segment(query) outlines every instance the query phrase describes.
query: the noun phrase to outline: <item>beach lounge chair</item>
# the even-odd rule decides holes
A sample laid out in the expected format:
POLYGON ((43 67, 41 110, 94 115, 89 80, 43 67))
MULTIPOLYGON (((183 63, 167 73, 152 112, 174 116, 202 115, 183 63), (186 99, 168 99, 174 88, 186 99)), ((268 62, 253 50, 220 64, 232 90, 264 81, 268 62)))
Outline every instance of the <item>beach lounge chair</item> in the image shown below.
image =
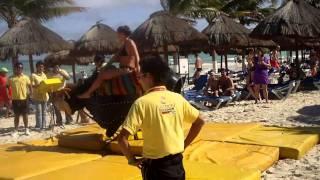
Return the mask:
POLYGON ((278 86, 269 88, 269 92, 273 94, 280 100, 286 100, 291 93, 295 86, 295 81, 291 81, 287 84, 278 86))
POLYGON ((201 90, 205 87, 208 80, 208 76, 206 73, 205 75, 201 75, 194 83, 194 88, 193 86, 192 90, 196 90, 197 91, 201 90))
POLYGON ((212 109, 216 110, 217 109, 222 105, 227 105, 231 103, 233 101, 234 97, 232 96, 227 96, 213 97, 202 95, 201 96, 197 96, 196 98, 196 102, 198 102, 202 104, 209 103, 213 105, 212 108, 212 109))
POLYGON ((313 84, 319 91, 320 89, 320 78, 318 79, 314 79, 313 84))

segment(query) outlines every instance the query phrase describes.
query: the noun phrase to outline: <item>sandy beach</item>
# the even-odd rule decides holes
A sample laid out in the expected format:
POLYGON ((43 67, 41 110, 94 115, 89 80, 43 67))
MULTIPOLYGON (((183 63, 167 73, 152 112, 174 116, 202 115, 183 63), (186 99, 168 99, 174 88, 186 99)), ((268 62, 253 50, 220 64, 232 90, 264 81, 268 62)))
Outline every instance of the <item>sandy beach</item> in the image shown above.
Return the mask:
MULTIPOLYGON (((258 122, 267 125, 274 125, 287 127, 304 126, 320 126, 320 95, 319 91, 311 91, 309 92, 299 92, 291 96, 284 102, 275 100, 268 104, 254 104, 254 100, 248 101, 242 101, 214 111, 203 112, 211 122, 216 122, 234 123, 253 122, 258 122)), ((318 145, 308 152, 306 156, 300 160, 294 160, 288 159, 280 160, 263 174, 262 179, 269 180, 279 179, 298 180, 304 179, 309 180, 313 180, 320 179, 320 145, 318 145)), ((35 139, 41 139, 53 136, 65 130, 82 126, 77 124, 67 125, 63 128, 57 127, 53 130, 48 130, 40 133, 31 129, 31 136, 25 136, 21 131, 19 137, 14 140, 11 136, 11 132, 13 129, 13 118, 2 118, 0 121, 0 144, 13 143, 20 141, 35 139)), ((29 115, 30 127, 33 127, 35 123, 34 115, 29 115)), ((74 121, 76 118, 74 115, 74 121)))
MULTIPOLYGON (((309 92, 300 92, 293 94, 284 102, 275 100, 268 104, 254 104, 254 101, 242 101, 233 105, 209 112, 205 112, 206 116, 213 122, 239 123, 246 122, 256 122, 271 126, 293 127, 300 126, 304 127, 307 126, 320 126, 320 95, 319 91, 311 91, 309 92)), ((320 146, 319 144, 312 149, 312 150, 308 152, 306 156, 300 160, 296 160, 288 159, 280 160, 263 174, 263 179, 268 180, 280 179, 283 180, 320 180, 320 146)))

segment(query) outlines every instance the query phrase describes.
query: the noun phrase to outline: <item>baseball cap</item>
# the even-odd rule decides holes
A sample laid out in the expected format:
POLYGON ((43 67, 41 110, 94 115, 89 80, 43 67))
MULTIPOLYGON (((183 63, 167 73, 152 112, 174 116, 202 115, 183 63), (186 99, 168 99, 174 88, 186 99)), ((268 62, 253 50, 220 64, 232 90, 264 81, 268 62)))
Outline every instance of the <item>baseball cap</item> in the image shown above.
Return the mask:
POLYGON ((0 67, 0 72, 3 72, 8 73, 9 72, 7 68, 6 67, 2 67, 1 69, 0 67))

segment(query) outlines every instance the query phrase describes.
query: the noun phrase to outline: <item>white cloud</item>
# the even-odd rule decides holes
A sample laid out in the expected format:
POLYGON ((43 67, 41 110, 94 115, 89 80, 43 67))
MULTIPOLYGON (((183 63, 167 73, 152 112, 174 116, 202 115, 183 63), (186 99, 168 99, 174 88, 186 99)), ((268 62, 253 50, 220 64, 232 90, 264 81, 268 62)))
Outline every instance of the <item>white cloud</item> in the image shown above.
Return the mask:
POLYGON ((141 4, 143 6, 159 6, 160 2, 160 0, 76 0, 76 1, 78 5, 90 8, 107 8, 107 9, 124 6, 141 4))

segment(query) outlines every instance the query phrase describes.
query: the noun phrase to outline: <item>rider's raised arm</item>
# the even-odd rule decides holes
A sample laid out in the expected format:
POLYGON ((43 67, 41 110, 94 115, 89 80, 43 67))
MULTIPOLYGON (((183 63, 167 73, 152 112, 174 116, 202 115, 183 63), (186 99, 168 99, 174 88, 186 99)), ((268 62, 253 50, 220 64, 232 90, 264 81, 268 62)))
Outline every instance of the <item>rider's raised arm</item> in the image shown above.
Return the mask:
POLYGON ((138 52, 135 42, 132 40, 131 40, 127 42, 125 48, 126 46, 126 50, 128 53, 129 59, 130 57, 130 62, 133 61, 134 61, 135 65, 135 68, 139 73, 140 69, 139 63, 140 59, 139 52, 138 52))

